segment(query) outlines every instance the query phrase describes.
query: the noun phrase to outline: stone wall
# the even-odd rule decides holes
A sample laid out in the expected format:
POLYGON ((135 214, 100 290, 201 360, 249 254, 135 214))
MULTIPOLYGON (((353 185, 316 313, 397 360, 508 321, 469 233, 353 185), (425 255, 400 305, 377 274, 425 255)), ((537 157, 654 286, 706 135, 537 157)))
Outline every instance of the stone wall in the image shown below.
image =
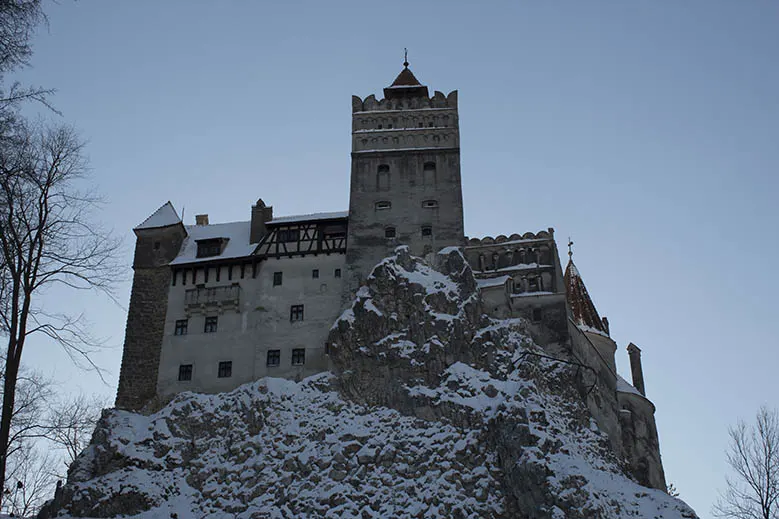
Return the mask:
POLYGON ((336 277, 336 269, 344 276, 344 254, 312 254, 304 256, 269 258, 257 263, 255 276, 251 265, 244 269, 245 275, 241 278, 239 266, 234 268, 232 279, 228 277, 227 266, 211 266, 207 284, 202 265, 197 268, 196 286, 192 281, 192 269, 188 269, 188 281, 183 285, 183 276, 179 275, 176 285, 169 287, 164 333, 161 337, 162 351, 157 385, 160 396, 165 397, 182 391, 215 392, 228 391, 242 384, 267 376, 299 379, 327 369, 325 343, 330 327, 340 313, 343 277, 336 277), (237 301, 231 299, 217 303, 192 304, 186 296, 194 290, 226 289, 234 290, 237 301), (290 318, 291 305, 304 305, 304 320, 292 322, 290 318), (192 379, 184 381, 177 380, 181 364, 192 365, 192 379), (280 360, 277 366, 267 366, 267 354, 270 349, 280 349, 280 360), (305 362, 301 365, 292 365, 292 349, 305 349, 305 362), (232 361, 231 376, 218 377, 219 362, 232 361), (217 317, 216 332, 204 333, 205 317, 217 317), (187 335, 175 335, 176 320, 187 319, 187 335), (275 272, 282 272, 281 285, 273 285, 275 272), (222 269, 217 282, 216 268, 222 269), (313 277, 313 269, 318 270, 318 278, 313 277))

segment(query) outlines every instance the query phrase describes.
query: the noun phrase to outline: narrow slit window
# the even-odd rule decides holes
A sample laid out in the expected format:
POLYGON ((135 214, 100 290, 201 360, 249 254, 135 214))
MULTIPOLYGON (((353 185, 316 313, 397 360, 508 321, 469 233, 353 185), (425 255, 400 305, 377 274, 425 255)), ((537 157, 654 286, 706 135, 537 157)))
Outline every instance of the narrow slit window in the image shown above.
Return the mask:
POLYGON ((273 277, 273 286, 278 286, 282 285, 283 276, 283 272, 274 272, 273 277))
POLYGON ((334 277, 337 278, 341 278, 342 273, 340 268, 336 268, 334 272, 334 277))
POLYGON ((317 269, 313 269, 312 272, 312 278, 314 279, 318 279, 319 277, 319 270, 317 269))

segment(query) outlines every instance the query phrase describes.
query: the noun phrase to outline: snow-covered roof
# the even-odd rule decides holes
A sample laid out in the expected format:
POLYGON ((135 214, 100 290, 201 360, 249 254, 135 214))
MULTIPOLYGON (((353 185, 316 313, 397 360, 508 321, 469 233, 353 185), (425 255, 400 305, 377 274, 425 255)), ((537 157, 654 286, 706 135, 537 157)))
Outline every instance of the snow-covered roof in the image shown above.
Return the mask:
POLYGON ((188 235, 185 239, 178 255, 170 264, 178 265, 218 259, 224 259, 245 257, 251 255, 257 244, 250 244, 250 221, 235 222, 207 225, 196 225, 186 226, 188 235), (221 254, 217 256, 213 256, 202 258, 197 258, 197 241, 202 240, 223 238, 228 240, 221 254))
POLYGON ((181 219, 173 207, 171 202, 169 201, 163 205, 141 223, 134 229, 147 229, 163 227, 174 225, 181 222, 181 219))
POLYGON ((632 394, 640 396, 645 399, 645 396, 640 393, 637 389, 621 376, 617 374, 617 379, 616 390, 619 392, 632 394))
POLYGON ((266 223, 268 225, 281 224, 303 222, 307 221, 326 220, 332 219, 347 218, 350 213, 347 211, 340 211, 336 212, 326 212, 297 215, 275 218, 266 223))
POLYGON ((501 276, 492 278, 482 279, 476 278, 477 284, 481 289, 486 288, 500 286, 505 285, 506 281, 512 277, 504 275, 505 276, 501 276))

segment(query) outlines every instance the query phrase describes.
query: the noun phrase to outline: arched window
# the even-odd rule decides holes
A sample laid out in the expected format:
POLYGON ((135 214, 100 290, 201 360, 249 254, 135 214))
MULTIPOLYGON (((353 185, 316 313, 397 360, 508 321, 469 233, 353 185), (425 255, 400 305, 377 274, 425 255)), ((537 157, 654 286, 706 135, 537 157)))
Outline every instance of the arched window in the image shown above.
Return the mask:
POLYGON ((434 186, 436 182, 436 164, 433 162, 425 162, 423 168, 423 184, 426 186, 434 186))
POLYGON ((390 171, 388 165, 383 164, 378 166, 377 173, 377 191, 388 191, 390 188, 390 171))
POLYGON ((395 227, 390 226, 385 228, 385 238, 395 238, 396 236, 396 231, 395 227))

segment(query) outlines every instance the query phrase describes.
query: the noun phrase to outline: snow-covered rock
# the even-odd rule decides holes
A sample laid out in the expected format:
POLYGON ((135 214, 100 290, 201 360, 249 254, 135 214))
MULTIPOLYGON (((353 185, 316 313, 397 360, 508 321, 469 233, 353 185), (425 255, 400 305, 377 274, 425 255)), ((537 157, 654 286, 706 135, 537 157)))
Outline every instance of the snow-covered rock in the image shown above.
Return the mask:
POLYGON ((683 502, 657 490, 642 487, 628 477, 582 401, 571 365, 547 357, 531 340, 521 320, 494 321, 482 315, 479 291, 469 267, 455 248, 440 252, 429 265, 402 248, 377 266, 352 305, 333 326, 329 342, 334 371, 297 382, 267 378, 220 395, 181 394, 157 413, 147 416, 113 410, 105 412, 90 445, 71 468, 67 485, 48 513, 58 510, 73 517, 113 517, 121 514, 138 518, 430 518, 697 518, 683 502))

